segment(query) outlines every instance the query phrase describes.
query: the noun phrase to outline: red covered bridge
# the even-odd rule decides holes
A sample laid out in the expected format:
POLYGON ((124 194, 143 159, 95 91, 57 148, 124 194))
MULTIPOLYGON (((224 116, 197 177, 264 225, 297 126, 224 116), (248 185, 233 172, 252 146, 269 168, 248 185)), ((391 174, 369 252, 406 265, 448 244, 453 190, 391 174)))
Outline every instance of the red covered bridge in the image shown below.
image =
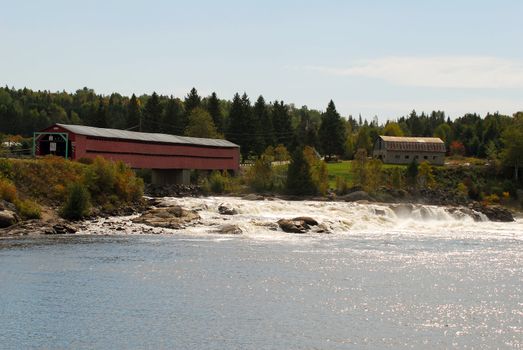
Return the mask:
POLYGON ((34 134, 34 155, 41 155, 53 154, 75 160, 82 158, 93 158, 100 156, 113 160, 123 161, 133 168, 144 169, 153 169, 152 181, 159 184, 170 183, 188 183, 190 169, 205 170, 224 170, 237 172, 239 168, 239 146, 226 140, 188 137, 156 133, 148 133, 74 125, 56 124, 34 134))

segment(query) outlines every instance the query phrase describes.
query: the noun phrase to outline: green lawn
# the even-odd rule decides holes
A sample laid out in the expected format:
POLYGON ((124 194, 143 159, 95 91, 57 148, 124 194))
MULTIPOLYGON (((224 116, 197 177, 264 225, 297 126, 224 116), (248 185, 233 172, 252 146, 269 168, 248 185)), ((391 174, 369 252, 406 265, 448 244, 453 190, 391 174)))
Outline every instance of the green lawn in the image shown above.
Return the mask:
MULTIPOLYGON (((336 188, 336 177, 341 177, 347 180, 352 187, 353 183, 353 177, 350 171, 352 161, 342 161, 337 163, 327 163, 329 186, 331 188, 336 188)), ((398 167, 403 168, 407 165, 384 164, 382 169, 389 169, 398 167)))

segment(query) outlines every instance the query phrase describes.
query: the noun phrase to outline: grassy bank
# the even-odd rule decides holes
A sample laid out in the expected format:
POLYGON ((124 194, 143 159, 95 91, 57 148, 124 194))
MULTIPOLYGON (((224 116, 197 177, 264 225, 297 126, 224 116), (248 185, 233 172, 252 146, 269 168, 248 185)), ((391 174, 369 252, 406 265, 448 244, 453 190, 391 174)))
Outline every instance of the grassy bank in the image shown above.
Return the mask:
POLYGON ((102 158, 80 162, 69 161, 59 157, 47 157, 39 159, 20 160, 12 159, 0 159, 0 199, 15 205, 23 218, 39 218, 42 207, 57 209, 64 216, 72 218, 79 218, 92 212, 113 212, 124 206, 136 204, 141 201, 143 193, 143 181, 135 176, 134 172, 123 163, 109 161, 102 158), (24 215, 24 203, 33 211, 33 215, 24 215))

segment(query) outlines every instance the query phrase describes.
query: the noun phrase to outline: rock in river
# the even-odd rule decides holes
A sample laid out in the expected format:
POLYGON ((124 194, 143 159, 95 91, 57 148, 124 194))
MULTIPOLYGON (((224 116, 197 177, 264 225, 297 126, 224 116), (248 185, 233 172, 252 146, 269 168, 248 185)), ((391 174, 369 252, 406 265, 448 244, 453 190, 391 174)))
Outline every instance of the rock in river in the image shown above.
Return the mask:
POLYGON ((221 234, 228 234, 235 235, 242 234, 242 229, 236 225, 230 224, 224 224, 214 231, 213 232, 221 234))
POLYGON ((13 211, 7 210, 3 210, 1 211, 0 212, 0 228, 4 228, 13 225, 19 221, 18 216, 13 211))
POLYGON ((181 207, 181 206, 176 205, 171 207, 151 209, 147 211, 140 216, 132 220, 135 223, 145 224, 149 226, 176 229, 180 229, 195 221, 200 219, 200 215, 195 211, 188 210, 181 207))
POLYGON ((220 214, 225 215, 235 215, 238 213, 236 209, 225 204, 221 204, 218 206, 218 210, 220 214))
POLYGON ((284 232, 295 233, 304 233, 308 231, 309 227, 305 221, 301 220, 296 220, 280 219, 277 223, 284 232))

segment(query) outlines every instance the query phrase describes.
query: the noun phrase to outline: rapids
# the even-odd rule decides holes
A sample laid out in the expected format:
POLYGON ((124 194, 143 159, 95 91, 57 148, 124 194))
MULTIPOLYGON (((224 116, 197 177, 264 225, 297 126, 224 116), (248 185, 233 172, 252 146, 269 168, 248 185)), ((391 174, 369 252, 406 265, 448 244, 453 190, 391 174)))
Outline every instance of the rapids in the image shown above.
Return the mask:
POLYGON ((150 228, 144 225, 130 223, 133 217, 118 217, 88 222, 80 234, 121 234, 144 233, 169 234, 180 232, 192 235, 212 234, 222 224, 234 224, 241 228, 244 237, 261 240, 328 239, 341 239, 347 236, 362 236, 379 239, 399 235, 419 235, 443 238, 514 239, 523 240, 523 220, 519 219, 511 223, 490 222, 483 214, 469 210, 427 205, 397 205, 393 204, 304 201, 288 201, 278 199, 251 201, 236 197, 174 198, 167 197, 162 200, 165 204, 179 205, 185 208, 198 211, 201 217, 200 221, 181 230, 150 228), (283 232, 277 227, 276 222, 283 218, 289 219, 299 216, 310 216, 327 227, 331 235, 321 234, 311 232, 300 236, 283 232), (219 205, 225 205, 236 210, 237 215, 221 215, 218 210, 219 205), (117 231, 110 229, 115 225, 119 227, 117 231))

